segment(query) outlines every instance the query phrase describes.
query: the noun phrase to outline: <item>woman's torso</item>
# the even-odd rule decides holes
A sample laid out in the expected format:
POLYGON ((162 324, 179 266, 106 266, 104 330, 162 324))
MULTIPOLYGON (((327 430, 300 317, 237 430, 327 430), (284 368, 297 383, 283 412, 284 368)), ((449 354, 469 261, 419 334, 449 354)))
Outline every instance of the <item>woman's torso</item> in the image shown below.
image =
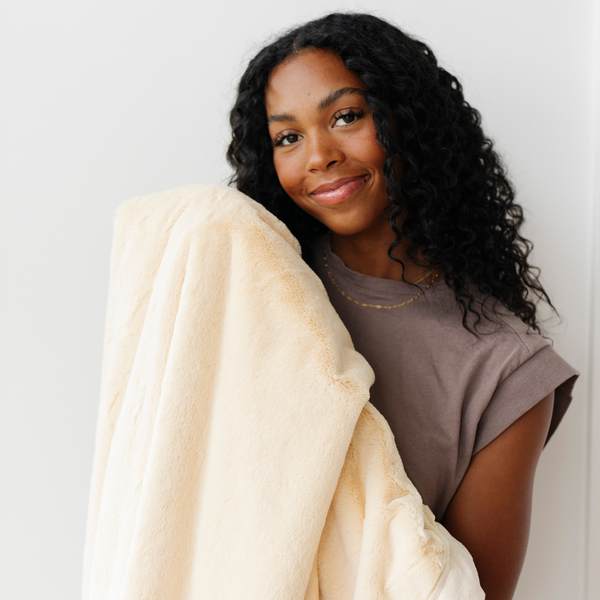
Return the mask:
POLYGON ((471 457, 553 390, 557 389, 550 437, 568 407, 571 392, 577 373, 553 351, 548 340, 529 330, 526 325, 501 307, 501 323, 483 321, 475 336, 463 327, 461 311, 450 288, 443 282, 432 284, 423 295, 401 307, 388 310, 361 306, 341 295, 335 284, 358 303, 390 306, 409 301, 419 293, 419 289, 410 284, 367 276, 350 270, 331 250, 326 236, 308 246, 304 257, 323 282, 333 305, 349 331, 355 346, 375 370, 376 380, 371 390, 371 402, 387 420, 393 432, 405 469, 424 500, 440 521, 470 463, 471 457))

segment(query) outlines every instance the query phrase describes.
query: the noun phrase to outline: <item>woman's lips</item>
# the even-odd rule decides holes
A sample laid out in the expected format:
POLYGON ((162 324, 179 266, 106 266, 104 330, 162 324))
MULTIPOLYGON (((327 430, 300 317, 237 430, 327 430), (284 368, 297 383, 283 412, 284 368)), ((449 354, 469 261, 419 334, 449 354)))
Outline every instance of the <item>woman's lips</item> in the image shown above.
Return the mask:
POLYGON ((340 179, 330 183, 320 186, 313 191, 310 195, 314 197, 320 204, 335 204, 344 200, 364 184, 368 175, 361 175, 356 177, 340 179))

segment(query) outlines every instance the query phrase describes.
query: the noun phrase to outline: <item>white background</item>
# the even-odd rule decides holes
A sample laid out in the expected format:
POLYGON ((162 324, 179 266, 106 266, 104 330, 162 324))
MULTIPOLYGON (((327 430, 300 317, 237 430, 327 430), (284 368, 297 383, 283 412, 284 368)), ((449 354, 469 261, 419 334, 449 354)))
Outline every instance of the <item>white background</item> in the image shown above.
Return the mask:
MULTIPOLYGON (((0 17, 1 302, 0 453, 0 597, 4 600, 66 600, 80 597, 81 562, 94 441, 113 211, 125 199, 194 182, 223 183, 229 174, 224 158, 228 137, 228 115, 236 83, 246 63, 267 38, 288 27, 335 10, 364 10, 367 6, 349 2, 260 0, 254 2, 148 1, 3 0, 0 17)), ((530 548, 516 598, 520 600, 598 600, 600 563, 600 381, 591 377, 594 360, 600 372, 600 315, 592 310, 600 301, 600 189, 599 48, 597 40, 600 0, 575 0, 569 4, 555 0, 399 0, 368 2, 369 11, 389 19, 430 44, 442 62, 462 80, 468 100, 483 113, 484 125, 505 158, 528 216, 526 234, 535 242, 535 258, 563 320, 549 324, 559 353, 582 372, 572 407, 543 455, 537 477, 530 548)))

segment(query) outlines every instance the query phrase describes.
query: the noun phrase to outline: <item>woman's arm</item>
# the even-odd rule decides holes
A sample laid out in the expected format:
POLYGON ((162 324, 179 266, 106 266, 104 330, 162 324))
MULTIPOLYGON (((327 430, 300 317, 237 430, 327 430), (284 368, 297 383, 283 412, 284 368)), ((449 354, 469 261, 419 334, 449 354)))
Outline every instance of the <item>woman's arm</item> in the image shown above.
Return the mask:
POLYGON ((486 600, 512 600, 526 552, 529 533, 534 473, 548 432, 555 397, 553 392, 520 418, 492 442, 473 457, 465 476, 451 502, 442 523, 453 536, 463 543, 472 555, 479 574, 482 587, 486 594, 486 600))

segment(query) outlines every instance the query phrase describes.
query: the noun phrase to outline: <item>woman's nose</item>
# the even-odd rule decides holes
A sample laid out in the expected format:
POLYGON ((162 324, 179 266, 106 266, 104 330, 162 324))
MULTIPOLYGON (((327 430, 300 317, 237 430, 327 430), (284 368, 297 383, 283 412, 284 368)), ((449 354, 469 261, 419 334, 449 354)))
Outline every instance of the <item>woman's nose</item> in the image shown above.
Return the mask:
POLYGON ((312 171, 323 171, 344 161, 345 156, 343 150, 331 135, 318 135, 309 140, 306 146, 307 152, 307 170, 312 171))

